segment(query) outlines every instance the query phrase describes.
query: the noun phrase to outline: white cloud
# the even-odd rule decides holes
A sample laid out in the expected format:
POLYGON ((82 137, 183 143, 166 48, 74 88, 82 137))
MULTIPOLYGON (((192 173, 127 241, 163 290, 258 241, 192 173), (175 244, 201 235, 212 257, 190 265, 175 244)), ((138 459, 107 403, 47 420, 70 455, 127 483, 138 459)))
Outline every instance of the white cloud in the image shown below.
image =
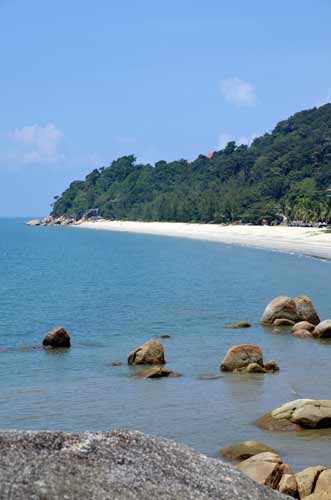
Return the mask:
POLYGON ((217 149, 224 149, 224 148, 228 143, 232 141, 236 142, 237 145, 245 145, 250 146, 254 140, 256 138, 260 135, 256 133, 255 133, 245 136, 241 136, 237 138, 233 135, 227 132, 221 132, 219 136, 217 145, 217 149))
POLYGON ((254 86, 250 83, 242 80, 237 77, 231 77, 221 81, 220 88, 222 94, 227 101, 239 107, 251 107, 256 105, 257 99, 255 90, 254 86))
POLYGON ((60 152, 64 136, 61 130, 60 130, 52 123, 50 122, 45 125, 36 124, 16 129, 10 134, 10 136, 18 146, 17 156, 22 162, 27 164, 36 163, 52 163, 64 160, 64 154, 60 152))

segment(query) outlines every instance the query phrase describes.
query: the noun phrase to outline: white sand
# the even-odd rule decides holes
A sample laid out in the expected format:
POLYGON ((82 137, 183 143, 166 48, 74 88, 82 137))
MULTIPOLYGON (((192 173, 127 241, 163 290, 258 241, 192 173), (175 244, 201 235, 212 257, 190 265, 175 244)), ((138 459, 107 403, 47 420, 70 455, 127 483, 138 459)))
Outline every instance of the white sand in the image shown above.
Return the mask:
POLYGON ((85 222, 75 227, 124 232, 128 232, 204 240, 229 244, 234 244, 277 251, 295 253, 327 259, 331 259, 331 234, 317 228, 311 228, 276 226, 266 226, 232 225, 226 226, 214 224, 204 224, 161 222, 112 221, 101 220, 96 222, 85 222))

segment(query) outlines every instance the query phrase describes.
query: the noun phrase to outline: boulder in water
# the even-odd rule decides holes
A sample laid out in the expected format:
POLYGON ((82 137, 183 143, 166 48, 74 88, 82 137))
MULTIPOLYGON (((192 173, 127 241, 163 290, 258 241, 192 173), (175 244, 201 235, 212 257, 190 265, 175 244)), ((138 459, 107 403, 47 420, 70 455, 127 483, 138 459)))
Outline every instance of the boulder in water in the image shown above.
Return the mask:
POLYGON ((300 321, 293 326, 292 330, 293 334, 295 331, 302 330, 304 330, 312 332, 315 328, 316 325, 313 324, 307 321, 300 321))
POLYGON ((315 325, 319 323, 319 317, 313 304, 309 297, 305 296, 300 296, 292 298, 285 296, 278 296, 271 301, 267 306, 261 318, 261 322, 265 324, 273 324, 276 319, 286 319, 296 323, 302 321, 307 321, 315 325))
POLYGON ((151 339, 133 351, 128 355, 128 365, 137 365, 146 364, 157 365, 161 365, 165 364, 164 349, 161 343, 154 339, 151 339))
POLYGON ((175 377, 179 377, 182 375, 178 372, 176 372, 165 368, 161 366, 155 366, 134 375, 135 378, 142 379, 150 378, 175 377))
POLYGON ((244 442, 233 445, 226 446, 220 450, 220 455, 224 458, 230 461, 241 461, 251 457, 258 454, 265 452, 270 452, 277 453, 274 449, 268 446, 263 443, 255 441, 244 441, 244 442))
POLYGON ((331 320, 324 320, 316 326, 313 332, 313 336, 316 338, 331 338, 331 320))
POLYGON ((309 428, 310 429, 331 427, 331 400, 298 399, 287 403, 258 419, 257 424, 261 427, 268 430, 292 430, 309 428))
POLYGON ((256 363, 262 367, 263 367, 263 355, 261 349, 257 345, 251 344, 241 344, 233 347, 229 349, 221 364, 220 371, 231 371, 247 367, 250 363, 256 363))
POLYGON ((47 334, 43 340, 43 346, 46 348, 69 348, 71 344, 70 341, 70 336, 64 327, 56 327, 51 331, 47 334))

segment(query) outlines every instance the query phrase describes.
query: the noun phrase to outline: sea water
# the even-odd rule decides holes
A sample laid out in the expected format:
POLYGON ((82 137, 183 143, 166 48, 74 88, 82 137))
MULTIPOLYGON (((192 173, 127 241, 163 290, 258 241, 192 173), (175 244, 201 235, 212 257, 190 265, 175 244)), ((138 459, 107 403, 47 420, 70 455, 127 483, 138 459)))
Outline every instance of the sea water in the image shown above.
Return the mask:
POLYGON ((282 433, 266 432, 255 426, 255 419, 284 402, 299 398, 331 399, 331 341, 303 340, 287 334, 276 334, 258 323, 267 302, 279 294, 295 295, 306 294, 311 296, 322 319, 331 318, 330 282, 331 278, 331 263, 306 257, 187 239, 59 227, 26 227, 21 220, 0 218, 0 429, 91 431, 127 428, 174 439, 216 458, 221 447, 248 439, 256 439, 274 447, 296 470, 311 465, 331 466, 331 430, 282 433), (262 348, 265 360, 275 359, 281 368, 277 374, 247 375, 224 374, 217 380, 199 380, 200 376, 220 374, 219 366, 228 348, 239 343, 256 343, 262 348), (182 378, 140 380, 130 377, 136 370, 127 365, 127 354, 147 340, 165 334, 171 335, 170 339, 162 340, 168 368, 181 372, 182 378), (72 349, 60 352, 29 348, 41 344, 44 335, 52 328, 62 325, 71 333, 72 349), (243 320, 251 322, 252 328, 240 330, 225 329, 224 324, 243 320), (122 361, 122 366, 112 367, 112 361, 122 361))

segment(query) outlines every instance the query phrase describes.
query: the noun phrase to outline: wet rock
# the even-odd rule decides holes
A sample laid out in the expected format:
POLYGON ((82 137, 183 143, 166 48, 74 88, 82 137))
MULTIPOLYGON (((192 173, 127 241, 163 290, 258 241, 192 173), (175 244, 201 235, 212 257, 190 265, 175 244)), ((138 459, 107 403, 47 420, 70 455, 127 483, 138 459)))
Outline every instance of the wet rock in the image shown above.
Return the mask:
POLYGON ((256 363, 251 363, 246 367, 246 371, 249 373, 266 373, 266 371, 263 366, 260 365, 256 363))
POLYGON ((273 325, 277 327, 282 326, 294 326, 295 324, 295 322, 289 319, 283 318, 278 318, 273 321, 273 325))
POLYGON ((244 441, 244 442, 233 445, 226 446, 220 450, 220 455, 227 460, 232 461, 238 461, 245 460, 253 456, 264 452, 268 452, 277 453, 274 449, 268 446, 263 443, 255 441, 244 441))
POLYGON ((313 332, 313 336, 316 338, 331 338, 331 320, 324 320, 316 326, 313 332))
POLYGON ((221 376, 223 375, 203 375, 199 377, 198 380, 216 380, 224 378, 221 376))
POLYGON ((289 430, 291 430, 291 423, 299 429, 308 428, 312 429, 317 428, 322 428, 331 427, 331 400, 321 400, 299 399, 285 404, 258 420, 257 423, 260 427, 270 430, 282 430, 282 426, 286 429, 286 421, 289 425, 289 430))
POLYGON ((43 340, 43 346, 47 348, 69 348, 71 344, 70 341, 70 336, 66 330, 62 327, 56 327, 51 331, 47 334, 43 340))
POLYGON ((138 348, 131 352, 128 356, 128 364, 131 365, 149 364, 154 365, 160 365, 165 364, 164 349, 162 345, 156 339, 151 339, 138 348))
POLYGON ((295 331, 303 330, 311 332, 314 330, 316 325, 313 324, 307 321, 302 321, 297 323, 293 326, 292 330, 293 334, 295 331))
POLYGON ((279 367, 275 360, 270 360, 264 365, 264 369, 268 372, 274 372, 279 371, 279 367))
POLYGON ((311 494, 314 490, 317 480, 321 472, 325 471, 325 467, 321 466, 314 467, 309 467, 300 472, 296 474, 296 478, 300 499, 304 498, 311 494))
POLYGON ((1 496, 4 500, 17 500, 40 499, 55 500, 66 499, 75 500, 84 499, 103 500, 107 499, 126 500, 142 499, 147 500, 235 500, 282 500, 287 498, 279 493, 265 488, 231 466, 197 453, 185 446, 157 437, 147 436, 139 432, 118 431, 91 433, 35 432, 6 432, 0 433, 1 452, 0 457, 0 474, 1 496))
POLYGON ((277 419, 272 416, 271 413, 268 413, 256 420, 256 425, 264 430, 282 432, 301 430, 302 428, 296 424, 293 423, 289 420, 284 418, 282 419, 277 419))
POLYGON ((278 487, 278 491, 283 494, 286 495, 290 496, 297 499, 299 498, 297 481, 296 480, 295 476, 292 474, 284 474, 281 479, 278 487))
POLYGON ((236 323, 230 324, 228 324, 224 325, 224 328, 231 329, 236 329, 247 328, 251 327, 251 324, 248 322, 244 321, 236 323))
POLYGON ((143 371, 137 374, 133 375, 134 378, 142 379, 151 378, 174 377, 179 377, 183 374, 167 369, 166 369, 161 366, 156 366, 149 369, 143 371))
POLYGON ((120 366, 123 364, 119 361, 113 361, 112 364, 112 366, 120 366))
POLYGON ((163 339, 167 339, 171 338, 171 335, 167 334, 163 334, 158 338, 163 339))
POLYGON ((303 329, 298 329, 292 332, 292 336, 294 336, 300 338, 313 338, 313 334, 311 331, 303 329))
POLYGON ((225 371, 230 371, 247 367, 251 363, 256 363, 263 367, 263 357, 261 349, 257 345, 251 344, 241 344, 233 347, 229 349, 221 364, 220 370, 225 371))
POLYGON ((305 296, 301 296, 292 298, 285 296, 278 296, 268 304, 261 318, 261 322, 265 324, 273 324, 276 319, 286 319, 294 322, 295 323, 302 321, 307 321, 315 325, 319 323, 319 317, 313 304, 309 297, 305 296))

